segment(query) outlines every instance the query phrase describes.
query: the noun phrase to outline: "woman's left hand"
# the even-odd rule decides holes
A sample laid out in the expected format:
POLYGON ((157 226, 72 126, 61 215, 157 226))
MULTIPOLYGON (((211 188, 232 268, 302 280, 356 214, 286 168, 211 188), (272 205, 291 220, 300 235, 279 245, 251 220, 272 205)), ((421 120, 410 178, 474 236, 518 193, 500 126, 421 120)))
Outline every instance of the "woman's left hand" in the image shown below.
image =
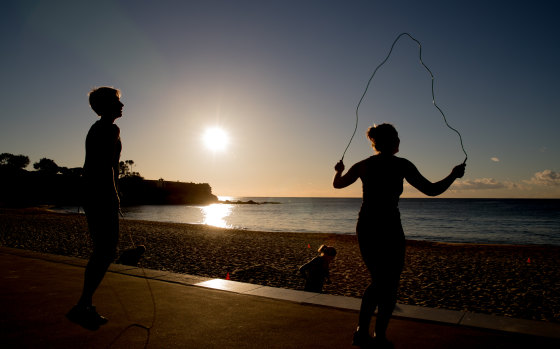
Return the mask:
POLYGON ((466 164, 464 163, 454 167, 452 171, 452 175, 456 178, 461 178, 464 176, 466 164))

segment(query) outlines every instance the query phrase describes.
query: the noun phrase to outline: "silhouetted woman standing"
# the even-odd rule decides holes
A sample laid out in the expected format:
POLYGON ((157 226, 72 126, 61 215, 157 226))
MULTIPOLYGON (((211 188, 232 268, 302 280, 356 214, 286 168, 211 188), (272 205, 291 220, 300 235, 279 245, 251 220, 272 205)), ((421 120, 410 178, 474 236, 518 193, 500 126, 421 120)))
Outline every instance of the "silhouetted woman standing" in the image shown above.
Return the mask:
POLYGON ((356 229, 361 255, 371 275, 372 281, 363 294, 359 317, 358 327, 353 337, 353 345, 364 347, 374 344, 391 347, 391 343, 386 339, 386 330, 396 302, 399 280, 404 265, 405 247, 405 239, 398 206, 399 198, 403 190, 403 179, 423 193, 430 196, 436 196, 446 191, 453 182, 464 175, 465 164, 457 165, 447 177, 438 182, 433 183, 424 178, 411 161, 394 156, 399 150, 400 141, 396 129, 389 123, 368 128, 367 135, 371 142, 376 154, 353 165, 347 173, 342 175, 345 167, 342 161, 336 164, 335 169, 336 173, 333 182, 334 188, 344 188, 354 183, 357 179, 361 179, 363 187, 363 200, 356 229), (378 312, 375 327, 375 339, 369 335, 370 322, 377 306, 378 312))

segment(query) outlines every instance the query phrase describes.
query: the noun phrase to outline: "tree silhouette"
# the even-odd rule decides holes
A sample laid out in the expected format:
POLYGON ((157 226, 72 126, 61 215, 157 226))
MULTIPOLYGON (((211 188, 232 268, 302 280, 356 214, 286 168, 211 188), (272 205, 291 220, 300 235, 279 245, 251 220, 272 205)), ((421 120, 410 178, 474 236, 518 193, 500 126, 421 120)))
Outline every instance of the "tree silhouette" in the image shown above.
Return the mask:
MULTIPOLYGON (((58 166, 53 159, 43 158, 33 164, 34 171, 29 171, 25 169, 29 164, 29 157, 22 155, 15 155, 8 153, 0 153, 0 205, 17 206, 28 206, 44 204, 65 205, 79 205, 82 201, 81 195, 83 167, 70 168, 58 166)), ((119 191, 121 195, 121 204, 128 205, 179 204, 205 204, 218 202, 218 198, 212 193, 212 189, 208 183, 196 183, 170 182, 162 179, 156 180, 145 180, 139 173, 131 170, 135 164, 133 160, 126 160, 119 163, 119 191)))
POLYGON ((119 178, 128 176, 128 174, 130 171, 129 167, 128 166, 125 161, 120 161, 119 164, 119 178))
POLYGON ((79 167, 71 168, 63 167, 59 167, 59 173, 63 174, 61 175, 69 176, 80 177, 83 173, 83 168, 79 167))
POLYGON ((53 160, 46 158, 42 158, 37 162, 33 164, 33 167, 38 171, 44 174, 56 174, 58 173, 60 168, 59 167, 53 160))
POLYGON ((22 155, 15 155, 8 153, 3 153, 1 154, 0 155, 0 166, 7 168, 14 169, 22 169, 26 168, 29 164, 30 161, 28 156, 22 155))
POLYGON ((132 169, 133 164, 134 166, 134 161, 132 160, 127 160, 123 161, 119 161, 119 178, 128 177, 141 177, 139 173, 137 172, 133 172, 132 169))

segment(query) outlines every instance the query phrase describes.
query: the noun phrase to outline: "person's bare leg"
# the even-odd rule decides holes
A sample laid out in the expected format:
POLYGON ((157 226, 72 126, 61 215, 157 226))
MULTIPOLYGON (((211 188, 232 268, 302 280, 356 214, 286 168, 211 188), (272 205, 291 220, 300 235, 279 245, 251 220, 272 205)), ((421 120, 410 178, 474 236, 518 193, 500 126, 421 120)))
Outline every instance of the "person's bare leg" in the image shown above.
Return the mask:
POLYGON ((92 305, 92 301, 93 295, 97 289, 104 277, 111 263, 107 257, 100 257, 93 255, 90 259, 86 267, 84 275, 84 281, 82 293, 77 305, 88 307, 92 305))

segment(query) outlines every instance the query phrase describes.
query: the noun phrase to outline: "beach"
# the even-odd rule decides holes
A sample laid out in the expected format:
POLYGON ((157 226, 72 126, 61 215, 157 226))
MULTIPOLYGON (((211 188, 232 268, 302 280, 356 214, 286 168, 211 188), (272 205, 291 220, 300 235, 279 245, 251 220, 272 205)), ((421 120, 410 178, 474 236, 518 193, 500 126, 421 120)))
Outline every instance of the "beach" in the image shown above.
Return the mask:
MULTIPOLYGON (((304 281, 298 273, 298 267, 317 255, 317 248, 322 244, 334 246, 338 253, 330 269, 332 283, 325 285, 323 293, 360 298, 369 281, 369 275, 361 260, 355 235, 264 232, 217 228, 205 225, 167 223, 122 219, 120 223, 121 235, 118 249, 123 250, 139 244, 145 245, 147 250, 141 262, 141 267, 215 278, 219 278, 277 287, 303 290, 304 281)), ((545 321, 560 322, 560 246, 536 245, 506 245, 456 244, 411 240, 407 240, 407 254, 398 297, 398 303, 481 313, 545 321)), ((91 250, 85 215, 56 213, 44 209, 0 209, 0 244, 3 246, 88 259, 91 250)))

